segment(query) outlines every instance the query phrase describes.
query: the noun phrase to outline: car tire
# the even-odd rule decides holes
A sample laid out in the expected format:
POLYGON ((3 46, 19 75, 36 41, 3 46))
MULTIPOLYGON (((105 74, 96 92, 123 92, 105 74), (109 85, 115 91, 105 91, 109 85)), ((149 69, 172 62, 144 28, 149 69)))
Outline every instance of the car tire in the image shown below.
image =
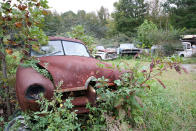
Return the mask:
POLYGON ((5 127, 4 131, 12 131, 13 129, 14 128, 15 128, 15 124, 17 124, 17 129, 16 129, 13 130, 20 131, 32 131, 26 126, 25 121, 23 116, 19 116, 17 117, 16 117, 8 123, 7 127, 5 127))
POLYGON ((184 57, 184 54, 181 54, 180 57, 184 57))
POLYGON ((99 56, 97 56, 96 59, 101 60, 103 59, 99 56))

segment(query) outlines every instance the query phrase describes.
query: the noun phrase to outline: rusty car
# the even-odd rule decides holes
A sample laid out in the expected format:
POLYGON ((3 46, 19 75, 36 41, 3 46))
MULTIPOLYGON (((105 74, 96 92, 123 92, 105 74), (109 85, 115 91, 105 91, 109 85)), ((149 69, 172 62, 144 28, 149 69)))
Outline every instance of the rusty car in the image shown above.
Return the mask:
POLYGON ((92 57, 89 52, 84 43, 79 40, 61 37, 49 37, 49 41, 47 45, 41 47, 42 54, 31 49, 31 56, 36 57, 39 61, 36 66, 42 69, 46 69, 52 78, 50 79, 45 77, 39 73, 31 67, 27 67, 19 66, 17 70, 16 77, 16 84, 15 88, 20 107, 23 111, 27 110, 38 111, 40 106, 35 101, 39 99, 39 94, 43 93, 45 98, 50 99, 52 98, 59 82, 64 81, 60 88, 57 89, 57 92, 63 93, 62 100, 66 100, 70 94, 73 98, 72 103, 74 107, 78 114, 83 113, 87 113, 90 111, 86 108, 86 104, 89 103, 93 105, 96 103, 97 95, 96 97, 95 81, 92 80, 95 78, 99 78, 104 76, 104 78, 108 79, 108 87, 114 87, 115 85, 114 81, 118 79, 121 73, 116 69, 106 68, 111 66, 111 65, 100 61, 92 57), (97 63, 103 64, 104 68, 100 67, 97 63))

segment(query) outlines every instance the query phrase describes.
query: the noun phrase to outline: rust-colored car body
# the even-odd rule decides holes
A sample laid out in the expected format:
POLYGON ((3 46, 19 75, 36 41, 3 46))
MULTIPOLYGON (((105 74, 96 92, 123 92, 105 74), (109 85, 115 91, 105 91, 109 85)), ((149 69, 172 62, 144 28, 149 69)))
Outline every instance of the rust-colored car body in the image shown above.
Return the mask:
MULTIPOLYGON (((99 78, 103 76, 110 81, 108 81, 108 86, 114 86, 114 80, 119 79, 120 73, 117 69, 106 68, 112 66, 102 62, 91 57, 77 56, 69 56, 63 55, 61 56, 46 56, 37 58, 41 61, 38 63, 40 67, 44 68, 52 75, 52 80, 45 77, 36 71, 32 68, 25 68, 21 66, 18 67, 16 75, 16 92, 20 106, 22 110, 31 110, 35 111, 39 110, 39 107, 35 100, 28 97, 27 94, 30 87, 33 93, 39 93, 39 91, 42 91, 47 99, 51 99, 56 88, 60 81, 64 81, 60 88, 56 92, 61 92, 65 94, 65 99, 67 98, 67 94, 75 94, 73 98, 72 103, 78 111, 77 113, 85 113, 89 111, 85 107, 88 102, 95 105, 96 99, 96 91, 93 86, 95 85, 90 85, 94 77, 95 78, 99 78), (106 67, 102 68, 100 67, 99 64, 102 64, 106 67), (45 66, 47 62, 47 67, 45 66)), ((50 37, 50 40, 54 40, 68 41, 77 42, 83 44, 81 41, 59 37, 50 37)))

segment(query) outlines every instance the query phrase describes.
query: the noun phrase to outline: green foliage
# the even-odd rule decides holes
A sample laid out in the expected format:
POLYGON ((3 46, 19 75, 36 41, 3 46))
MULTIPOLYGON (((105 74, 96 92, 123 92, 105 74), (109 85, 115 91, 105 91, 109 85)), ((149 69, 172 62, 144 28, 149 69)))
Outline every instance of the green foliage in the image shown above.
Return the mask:
POLYGON ((159 86, 155 83, 151 86, 151 90, 146 91, 146 97, 142 99, 144 105, 145 105, 146 109, 143 115, 143 118, 145 122, 146 128, 146 130, 150 130, 148 131, 155 130, 194 130, 196 129, 195 124, 196 106, 194 100, 196 97, 196 93, 195 89, 193 89, 195 82, 193 82, 193 78, 194 79, 192 75, 188 74, 178 75, 173 72, 171 73, 165 74, 162 78, 164 82, 168 88, 167 89, 157 88, 159 86), (175 79, 171 78, 175 76, 175 79))
MULTIPOLYGON (((99 83, 96 84, 97 89, 96 90, 98 98, 97 103, 98 103, 96 107, 87 106, 90 110, 90 116, 91 120, 88 121, 88 125, 91 125, 90 128, 95 130, 101 127, 106 128, 109 130, 117 128, 121 130, 122 129, 127 130, 131 127, 138 127, 142 128, 145 123, 145 120, 143 116, 145 111, 145 107, 142 103, 139 97, 144 98, 146 97, 146 89, 150 89, 152 85, 156 84, 156 80, 162 87, 166 88, 162 81, 157 77, 169 68, 175 67, 176 71, 180 72, 180 67, 177 63, 181 61, 177 58, 173 57, 170 59, 166 59, 154 58, 151 63, 149 67, 141 65, 138 61, 133 68, 129 67, 127 62, 125 65, 126 70, 131 70, 131 72, 126 73, 122 75, 120 80, 115 81, 117 87, 115 91, 107 87, 108 80, 103 77, 95 80, 99 83)), ((121 63, 122 66, 122 62, 121 63)))
POLYGON ((4 118, 2 117, 0 117, 0 130, 4 130, 3 129, 4 118))
MULTIPOLYGON (((25 122, 27 123, 27 127, 34 131, 34 130, 38 130, 42 131, 44 130, 51 131, 60 130, 58 131, 71 130, 79 130, 80 125, 78 122, 77 114, 73 111, 70 110, 74 107, 73 106, 71 103, 71 98, 65 100, 64 102, 61 98, 63 93, 59 93, 55 91, 54 94, 53 98, 50 100, 47 99, 43 97, 43 95, 40 97, 41 99, 37 101, 40 105, 40 111, 36 112, 27 112, 23 114, 24 116, 25 122)), ((62 86, 63 82, 60 82, 56 89, 58 89, 62 86)))
POLYGON ((136 28, 141 24, 142 24, 144 20, 145 14, 147 14, 147 4, 143 1, 145 0, 120 0, 120 1, 115 3, 114 5, 116 9, 116 10, 112 15, 112 16, 114 19, 116 30, 119 32, 124 33, 128 36, 134 36, 135 31, 136 33, 136 28))
POLYGON ((152 39, 148 37, 151 32, 158 32, 158 28, 157 27, 153 22, 146 20, 145 20, 143 24, 138 27, 137 33, 137 37, 138 41, 142 42, 142 47, 150 47, 156 43, 152 43, 154 42, 153 39, 152 39))
POLYGON ((196 55, 190 58, 183 58, 183 64, 196 64, 196 55))
POLYGON ((24 1, 6 1, 8 0, 1 2, 1 5, 0 5, 2 9, 0 13, 1 18, 0 20, 1 26, 4 28, 1 28, 3 33, 0 37, 5 39, 7 41, 10 43, 5 43, 4 41, 4 44, 13 44, 13 42, 10 42, 8 41, 13 41, 11 40, 15 39, 14 43, 15 45, 22 41, 26 44, 30 44, 28 42, 29 39, 36 39, 41 43, 45 42, 44 39, 46 37, 42 31, 42 30, 39 29, 39 27, 41 23, 44 19, 43 15, 46 14, 46 10, 44 9, 48 8, 46 0, 32 1, 22 0, 24 1), (9 36, 9 39, 6 39, 7 37, 5 36, 9 36), (23 21, 23 22, 20 21, 24 20, 23 21))
POLYGON ((108 38, 96 39, 96 43, 99 43, 99 45, 103 45, 105 47, 112 47, 113 46, 118 47, 120 43, 128 43, 132 41, 132 38, 131 38, 124 34, 120 33, 121 34, 115 35, 112 37, 108 38))
MULTIPOLYGON (((196 81, 195 72, 189 72, 188 74, 181 72, 183 74, 179 74, 169 69, 166 73, 163 72, 161 76, 157 77, 165 84, 166 88, 161 88, 159 83, 154 82, 153 80, 150 84, 150 88, 149 90, 145 90, 143 94, 145 96, 141 97, 141 98, 144 108, 142 115, 138 115, 143 119, 144 123, 144 126, 139 126, 137 130, 150 130, 148 131, 155 130, 195 130, 195 110, 196 112, 195 100, 196 92, 194 86, 195 88, 196 81)), ((143 65, 148 67, 149 63, 148 59, 147 62, 143 62, 146 58, 146 57, 145 55, 144 58, 140 59, 124 60, 124 59, 112 61, 112 63, 122 63, 122 61, 126 61, 129 66, 135 67, 137 63, 137 61, 140 61, 143 65)), ((174 57, 170 60, 178 62, 177 63, 182 61, 182 59, 178 57, 174 57)), ((120 64, 124 67, 126 65, 120 64)))
POLYGON ((44 67, 39 66, 38 62, 39 63, 40 62, 39 59, 32 58, 24 61, 22 61, 24 62, 20 65, 26 68, 31 67, 36 71, 45 77, 51 80, 53 80, 51 75, 48 71, 47 69, 48 63, 43 63, 45 64, 44 67))
POLYGON ((71 12, 73 11, 68 11, 62 14, 58 14, 57 12, 50 13, 45 19, 43 29, 46 33, 47 35, 52 36, 64 36, 65 34, 65 32, 70 32, 74 26, 81 25, 85 28, 87 34, 99 38, 104 38, 108 29, 106 25, 109 13, 108 15, 107 9, 103 8, 102 7, 98 13, 100 15, 95 14, 94 12, 88 13, 83 10, 79 10, 77 13, 71 12))
POLYGON ((28 30, 30 30, 30 34, 29 34, 31 39, 35 39, 40 43, 30 41, 31 45, 36 44, 40 45, 44 45, 48 43, 48 38, 43 31, 44 30, 42 30, 38 27, 32 27, 28 30))
POLYGON ((65 30, 69 30, 66 28, 70 28, 68 27, 70 26, 68 22, 64 21, 63 23, 63 20, 59 14, 55 12, 53 13, 49 13, 45 18, 44 24, 43 24, 42 28, 47 35, 48 36, 54 36, 58 35, 63 32, 64 34, 65 30), (63 27, 64 23, 66 23, 65 27, 64 25, 63 27))
POLYGON ((188 29, 183 33, 189 35, 196 34, 196 28, 189 28, 191 29, 188 29))
POLYGON ((90 36, 86 34, 83 26, 79 25, 78 25, 74 27, 73 27, 71 32, 67 32, 67 34, 70 38, 74 38, 80 40, 88 47, 91 52, 93 51, 92 43, 93 45, 94 43, 94 37, 90 36))
POLYGON ((13 54, 9 55, 6 56, 7 66, 8 70, 8 74, 10 77, 16 74, 16 70, 18 66, 20 63, 21 57, 22 59, 22 53, 21 55, 20 51, 14 51, 13 54))
POLYGON ((2 0, 4 1, 0 1, 0 27, 1 25, 0 32, 0 56, 2 63, 1 62, 2 68, 2 75, 3 85, 0 89, 0 92, 4 92, 3 99, 3 106, 7 111, 7 119, 9 114, 10 116, 12 111, 11 101, 13 101, 13 97, 15 96, 13 92, 13 88, 10 87, 13 82, 15 79, 13 74, 16 72, 16 67, 19 61, 20 57, 28 57, 29 55, 28 51, 26 50, 33 44, 45 44, 47 40, 47 36, 44 33, 40 28, 41 25, 44 19, 44 15, 48 15, 46 9, 48 8, 47 1, 48 0, 19 0, 15 1, 9 0, 2 0), (18 57, 17 54, 12 55, 14 51, 13 48, 20 48, 18 53, 18 57), (32 42, 32 40, 37 40, 37 42, 32 42), (16 61, 12 60, 15 59, 16 61), (1 88, 4 87, 4 89, 1 88))
MULTIPOLYGON (((5 103, 5 99, 8 95, 5 90, 6 88, 10 87, 14 87, 15 85, 15 78, 16 70, 20 62, 20 60, 22 57, 21 53, 19 52, 21 51, 16 51, 14 50, 13 54, 9 55, 6 56, 7 66, 8 73, 7 71, 8 78, 4 78, 2 73, 0 70, 0 97, 1 95, 0 100, 1 98, 0 103, 0 110, 3 106, 4 108, 5 103)), ((9 96, 10 94, 10 101, 12 101, 17 98, 15 98, 15 93, 13 92, 15 92, 14 88, 10 88, 9 91, 10 91, 9 96)))
POLYGON ((178 50, 182 48, 182 45, 180 41, 180 36, 184 33, 185 29, 186 28, 180 29, 174 29, 173 26, 170 25, 168 30, 158 29, 156 25, 151 22, 152 21, 145 20, 145 22, 138 28, 138 32, 137 41, 142 42, 142 43, 141 47, 148 48, 149 48, 154 45, 160 45, 164 48, 161 50, 163 53, 163 55, 169 56, 174 54, 176 50, 178 50))
POLYGON ((165 9, 170 15, 170 19, 169 19, 172 25, 174 25, 174 27, 179 28, 186 27, 188 29, 192 29, 190 28, 195 29, 196 27, 196 1, 194 0, 167 0, 167 1, 164 5, 165 9))

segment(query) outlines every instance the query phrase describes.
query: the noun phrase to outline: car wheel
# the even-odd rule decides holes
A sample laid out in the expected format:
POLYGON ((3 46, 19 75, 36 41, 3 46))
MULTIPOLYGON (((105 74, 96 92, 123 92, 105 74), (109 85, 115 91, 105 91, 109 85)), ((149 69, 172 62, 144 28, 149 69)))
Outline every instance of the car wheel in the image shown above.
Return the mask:
POLYGON ((184 54, 181 54, 180 57, 184 57, 184 54))
POLYGON ((25 123, 24 117, 22 116, 17 116, 19 117, 15 117, 12 121, 9 122, 7 126, 4 130, 5 131, 10 131, 14 130, 19 131, 32 131, 29 129, 28 128, 25 123))
POLYGON ((96 58, 96 59, 101 60, 103 59, 99 56, 97 57, 96 58))

